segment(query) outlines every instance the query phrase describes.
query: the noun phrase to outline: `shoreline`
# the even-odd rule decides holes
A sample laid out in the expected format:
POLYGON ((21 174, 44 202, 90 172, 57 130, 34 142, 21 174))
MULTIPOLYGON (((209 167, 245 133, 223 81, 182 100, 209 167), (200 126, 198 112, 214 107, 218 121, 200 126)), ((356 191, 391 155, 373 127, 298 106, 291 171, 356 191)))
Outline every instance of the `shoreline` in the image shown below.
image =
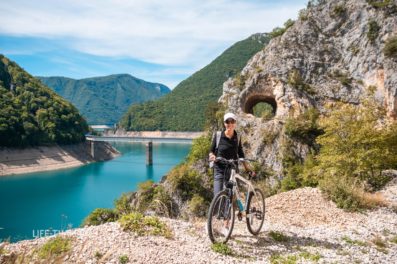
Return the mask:
POLYGON ((108 160, 112 159, 120 154, 117 150, 112 147, 109 143, 103 142, 96 142, 95 151, 96 151, 95 158, 92 157, 90 151, 90 142, 87 141, 82 143, 70 145, 41 146, 23 149, 5 148, 0 148, 0 177, 17 175, 22 174, 40 172, 71 168, 80 166, 94 162, 108 160))

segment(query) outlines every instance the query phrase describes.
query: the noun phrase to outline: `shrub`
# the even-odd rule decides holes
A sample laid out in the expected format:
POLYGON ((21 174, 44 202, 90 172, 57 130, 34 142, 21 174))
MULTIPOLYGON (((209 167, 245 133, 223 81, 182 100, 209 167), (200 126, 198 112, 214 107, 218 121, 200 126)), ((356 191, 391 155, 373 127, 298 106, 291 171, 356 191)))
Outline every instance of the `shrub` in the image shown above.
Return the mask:
POLYGON ((301 114, 295 118, 290 117, 286 120, 285 127, 285 133, 288 137, 296 139, 301 141, 307 144, 312 145, 316 137, 322 134, 323 132, 319 127, 318 123, 319 113, 315 108, 311 107, 301 114))
POLYGON ((271 38, 275 38, 284 34, 286 30, 285 28, 283 28, 277 27, 273 29, 272 32, 269 33, 269 34, 271 38))
POLYGON ((70 238, 59 236, 55 236, 57 237, 52 238, 39 248, 38 253, 39 257, 43 259, 47 259, 53 256, 57 256, 67 252, 70 251, 72 244, 72 239, 70 238))
POLYGON ((392 2, 392 0, 367 0, 367 3, 373 7, 376 8, 382 8, 386 7, 390 4, 394 4, 392 2))
POLYGON ((311 86, 309 84, 305 83, 300 73, 297 69, 293 69, 290 73, 289 71, 288 80, 288 84, 300 91, 305 92, 310 95, 314 95, 315 93, 315 92, 311 86))
POLYGON ((120 264, 125 264, 129 262, 129 257, 127 255, 123 255, 119 257, 119 260, 120 264))
POLYGON ((114 202, 115 209, 118 214, 118 215, 127 214, 132 212, 132 208, 130 203, 131 203, 130 199, 130 195, 123 193, 120 198, 116 199, 114 202))
POLYGON ((302 181, 300 176, 302 172, 303 167, 299 164, 295 164, 293 165, 285 168, 285 174, 286 174, 281 181, 281 191, 286 191, 296 189, 302 186, 302 181))
POLYGON ((100 260, 103 256, 104 254, 98 251, 96 251, 94 255, 94 257, 98 260, 100 260))
POLYGON ((360 181, 347 177, 333 177, 331 178, 326 178, 321 180, 319 185, 321 189, 331 200, 335 202, 338 207, 350 211, 359 211, 363 209, 369 209, 373 208, 377 206, 386 206, 385 202, 382 196, 366 192, 363 185, 360 181))
POLYGON ((82 224, 82 226, 100 225, 109 222, 113 222, 117 220, 118 216, 117 212, 113 209, 105 208, 97 208, 89 214, 84 220, 82 224))
POLYGON ((167 238, 172 238, 172 233, 166 224, 159 220, 159 218, 154 216, 144 216, 143 214, 136 212, 127 215, 123 215, 119 220, 120 224, 124 231, 130 231, 135 233, 140 236, 146 235, 150 235, 163 236, 167 238))
POLYGON ((303 21, 306 21, 308 18, 308 11, 305 9, 301 9, 299 12, 299 19, 303 21))
POLYGON ((208 203, 206 202, 204 198, 196 194, 195 194, 188 204, 188 209, 189 213, 193 216, 201 217, 205 217, 209 207, 208 203))
POLYGON ((356 45, 352 45, 350 48, 351 51, 353 55, 357 55, 358 54, 360 50, 358 46, 356 45))
POLYGON ((379 33, 380 27, 377 23, 376 21, 372 20, 368 23, 368 29, 367 36, 371 43, 374 43, 376 39, 377 38, 379 33))
MULTIPOLYGON (((302 161, 296 157, 293 156, 293 152, 286 155, 288 156, 284 156, 282 161, 283 165, 283 169, 284 177, 280 183, 280 187, 281 191, 286 191, 296 189, 304 186, 317 187, 318 183, 318 177, 317 172, 315 168, 318 164, 315 158, 313 153, 308 154, 302 165, 302 161)), ((312 148, 310 152, 315 152, 312 148)))
POLYGON ((343 236, 342 239, 343 240, 347 243, 353 245, 364 246, 368 246, 368 244, 366 242, 358 240, 354 240, 352 239, 347 236, 343 236))
POLYGON ((295 21, 290 19, 289 19, 284 23, 284 27, 277 27, 272 30, 273 31, 269 33, 269 35, 271 38, 275 38, 284 34, 289 27, 293 26, 293 25, 295 21))
POLYGON ((213 131, 220 130, 223 126, 223 115, 225 114, 226 108, 223 104, 215 102, 210 102, 207 106, 205 113, 206 120, 205 125, 205 131, 213 131))
POLYGON ((274 240, 278 242, 285 242, 289 241, 289 238, 281 232, 277 231, 270 231, 269 234, 270 237, 274 240))
POLYGON ((284 26, 285 30, 286 30, 294 25, 295 21, 291 19, 288 19, 284 24, 284 26))
POLYGON ((331 17, 332 16, 334 17, 339 16, 343 16, 346 12, 346 8, 345 6, 340 4, 341 5, 337 5, 333 8, 332 13, 331 17))
POLYGON ((330 77, 332 77, 341 82, 341 84, 345 86, 350 87, 352 82, 352 78, 346 73, 344 73, 338 70, 334 70, 330 77))
POLYGON ((383 239, 378 235, 376 235, 371 241, 373 244, 380 248, 386 248, 387 246, 387 241, 386 241, 383 239))
POLYGON ((302 179, 302 185, 305 186, 316 187, 318 184, 318 179, 315 168, 319 165, 317 161, 314 153, 311 153, 306 156, 301 174, 302 179))
POLYGON ((283 170, 283 178, 280 183, 280 187, 282 191, 285 191, 297 188, 301 186, 300 173, 302 165, 302 159, 295 152, 294 142, 288 137, 283 137, 281 141, 280 148, 281 159, 283 170))
POLYGON ((205 191, 201 185, 201 177, 197 171, 189 167, 189 164, 182 164, 177 166, 168 174, 167 179, 170 183, 174 192, 178 192, 181 196, 183 200, 190 200, 194 194, 201 194, 205 191))
POLYGON ((150 209, 154 210, 157 215, 160 215, 169 217, 173 214, 172 209, 172 199, 168 192, 166 191, 162 185, 159 185, 154 188, 154 191, 152 201, 150 205, 150 209))
POLYGON ((148 181, 140 183, 138 186, 138 190, 136 194, 135 200, 135 204, 133 209, 136 211, 143 212, 149 207, 153 200, 154 192, 154 190, 156 186, 152 180, 148 180, 148 181))
POLYGON ((271 128, 269 129, 263 130, 263 143, 267 145, 268 145, 272 144, 279 134, 279 131, 273 128, 271 128))
POLYGON ((393 36, 387 40, 384 48, 383 51, 386 57, 393 58, 397 58, 397 36, 393 36))
POLYGON ((234 81, 236 86, 240 88, 240 91, 243 87, 244 88, 245 83, 246 79, 247 79, 245 75, 243 75, 240 73, 238 73, 235 77, 234 81))
POLYGON ((305 258, 303 259, 309 260, 316 263, 320 260, 321 256, 319 253, 313 254, 309 252, 305 251, 304 251, 300 253, 299 256, 300 257, 305 258))
POLYGON ((255 185, 264 192, 265 197, 268 197, 277 193, 280 188, 278 182, 278 178, 273 176, 277 175, 276 174, 275 172, 264 164, 262 164, 256 161, 250 163, 250 165, 253 170, 256 174, 256 176, 253 180, 255 181, 255 185))
POLYGON ((211 142, 212 137, 209 135, 205 135, 195 139, 194 138, 191 149, 187 158, 188 162, 191 163, 195 162, 199 160, 206 159, 208 156, 209 151, 212 140, 211 142))
POLYGON ((233 255, 233 251, 232 250, 227 244, 221 243, 215 243, 211 245, 211 248, 214 252, 219 253, 225 255, 233 255))

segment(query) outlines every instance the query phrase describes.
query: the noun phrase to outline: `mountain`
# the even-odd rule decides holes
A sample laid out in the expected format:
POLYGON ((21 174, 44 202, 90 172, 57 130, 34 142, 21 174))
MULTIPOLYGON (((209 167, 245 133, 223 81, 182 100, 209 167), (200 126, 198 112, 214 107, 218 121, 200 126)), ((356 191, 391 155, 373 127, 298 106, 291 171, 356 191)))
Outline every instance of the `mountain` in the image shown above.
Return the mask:
POLYGON ((207 107, 210 103, 215 103, 222 94, 222 85, 224 81, 240 72, 249 59, 266 45, 270 38, 267 34, 255 34, 244 40, 236 43, 225 51, 208 65, 177 85, 172 92, 156 101, 148 102, 131 106, 120 122, 121 127, 127 130, 142 131, 142 130, 197 131, 204 130, 205 114, 207 107))
MULTIPOLYGON (((390 120, 397 120, 397 1, 368 1, 362 0, 334 1, 310 1, 307 8, 300 12, 299 19, 280 36, 273 38, 264 50, 260 51, 249 61, 240 74, 240 78, 230 79, 224 85, 224 90, 220 101, 231 111, 235 112, 240 118, 239 126, 248 153, 273 170, 279 175, 283 174, 283 169, 289 163, 300 163, 312 151, 313 139, 319 133, 314 127, 317 111, 323 116, 336 108, 337 104, 361 106, 367 94, 372 92, 390 120), (265 119, 252 115, 254 106, 259 103, 267 103, 273 107, 275 114, 274 118, 265 119)), ((347 118, 339 120, 341 128, 347 118)), ((361 113, 357 109, 356 116, 361 113)))
POLYGON ((115 124, 133 103, 134 104, 156 99, 170 92, 170 89, 164 85, 156 83, 150 83, 127 74, 118 74, 107 76, 82 79, 78 80, 62 77, 38 77, 43 83, 51 88, 57 93, 71 102, 75 105, 87 120, 89 124, 115 124))
POLYGON ((0 146, 11 147, 21 147, 54 144, 68 144, 81 142, 85 139, 84 134, 89 130, 86 122, 73 105, 62 98, 50 89, 42 84, 39 80, 33 77, 12 61, 0 54, 0 146))

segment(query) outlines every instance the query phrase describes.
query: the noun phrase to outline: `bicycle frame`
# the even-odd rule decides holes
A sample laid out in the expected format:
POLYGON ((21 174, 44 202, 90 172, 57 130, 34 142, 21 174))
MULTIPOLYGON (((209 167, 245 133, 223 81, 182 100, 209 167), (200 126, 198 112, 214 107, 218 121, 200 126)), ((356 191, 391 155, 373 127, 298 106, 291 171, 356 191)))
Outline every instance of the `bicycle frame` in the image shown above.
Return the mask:
POLYGON ((233 202, 235 202, 238 200, 242 201, 241 200, 241 197, 237 182, 237 180, 239 180, 246 184, 248 188, 243 210, 240 210, 240 208, 238 205, 238 211, 241 212, 242 212, 247 208, 249 195, 251 192, 254 193, 255 193, 254 187, 251 182, 240 175, 240 173, 239 175, 233 167, 231 170, 231 175, 229 181, 233 183, 232 191, 233 197, 233 202))

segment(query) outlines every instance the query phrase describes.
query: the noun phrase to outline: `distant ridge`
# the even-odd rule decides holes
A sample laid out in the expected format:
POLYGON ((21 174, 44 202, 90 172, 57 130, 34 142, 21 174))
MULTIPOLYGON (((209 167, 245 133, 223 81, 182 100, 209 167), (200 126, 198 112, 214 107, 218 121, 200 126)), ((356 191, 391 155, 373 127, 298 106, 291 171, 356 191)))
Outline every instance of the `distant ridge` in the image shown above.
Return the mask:
POLYGON ((115 124, 133 103, 134 104, 156 99, 170 92, 169 88, 162 84, 149 82, 139 79, 128 74, 116 74, 107 76, 81 79, 78 80, 64 77, 38 77, 43 83, 51 88, 57 93, 69 101, 77 107, 87 120, 89 124, 115 124))

